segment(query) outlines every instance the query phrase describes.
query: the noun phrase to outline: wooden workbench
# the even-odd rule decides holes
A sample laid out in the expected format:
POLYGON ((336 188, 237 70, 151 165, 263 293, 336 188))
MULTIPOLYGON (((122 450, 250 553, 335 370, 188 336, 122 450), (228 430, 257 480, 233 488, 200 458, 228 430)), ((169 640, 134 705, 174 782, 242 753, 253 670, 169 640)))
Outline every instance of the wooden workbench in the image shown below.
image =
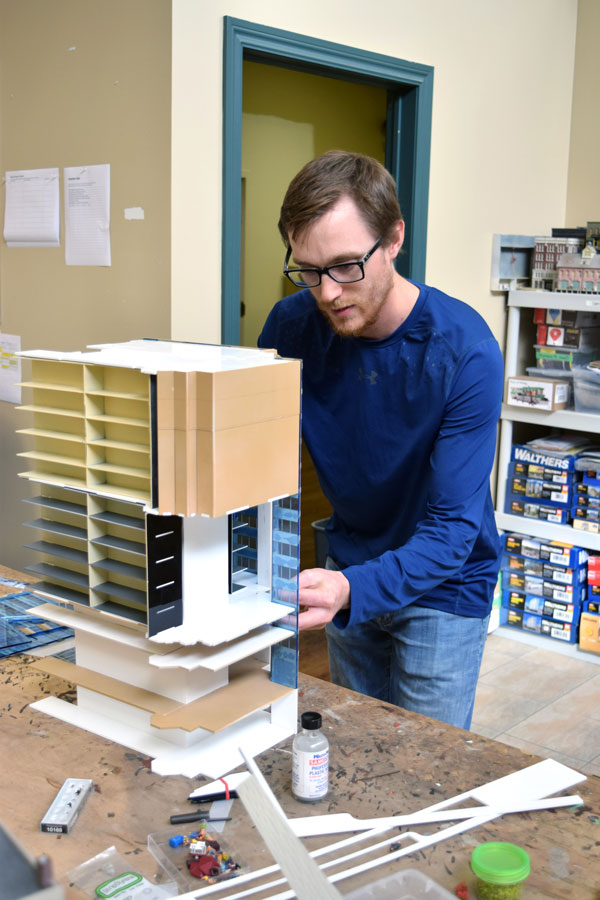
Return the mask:
MULTIPOLYGON (((155 776, 141 755, 29 708, 28 703, 47 694, 72 698, 70 685, 35 670, 30 656, 14 656, 0 662, 0 818, 35 857, 45 853, 52 858, 57 879, 68 884, 67 871, 112 845, 145 875, 154 876, 158 867, 146 848, 148 833, 169 828, 169 815, 190 810, 187 794, 205 780, 155 776), (39 823, 66 777, 93 778, 95 788, 71 834, 62 836, 39 833, 39 823)), ((300 710, 319 709, 331 747, 330 796, 319 805, 308 807, 295 801, 290 791, 291 739, 262 755, 257 761, 288 816, 344 810, 361 817, 414 811, 538 761, 537 757, 306 676, 301 677, 300 710)), ((459 881, 475 884, 468 865, 472 847, 485 840, 506 840, 522 845, 530 854, 533 866, 525 897, 593 900, 600 885, 600 779, 593 776, 576 788, 587 804, 581 808, 511 815, 375 870, 372 879, 391 873, 394 865, 419 869, 452 892, 459 881)), ((269 857, 238 799, 225 832, 229 847, 253 868, 268 864, 269 857)), ((355 888, 355 882, 341 882, 342 893, 355 888)), ((66 896, 82 896, 70 887, 66 896)), ((430 828, 421 825, 417 830, 427 833, 430 828)))

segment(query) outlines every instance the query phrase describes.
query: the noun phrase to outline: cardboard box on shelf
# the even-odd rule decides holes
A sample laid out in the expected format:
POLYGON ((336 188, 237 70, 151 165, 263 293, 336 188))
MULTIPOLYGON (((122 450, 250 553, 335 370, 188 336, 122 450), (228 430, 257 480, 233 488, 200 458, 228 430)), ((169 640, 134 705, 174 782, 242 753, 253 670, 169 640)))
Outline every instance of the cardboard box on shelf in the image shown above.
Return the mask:
POLYGON ((579 647, 583 650, 596 653, 600 653, 600 615, 588 612, 583 612, 580 619, 579 640, 579 647))
POLYGON ((510 405, 551 411, 566 408, 569 402, 570 386, 569 382, 564 380, 544 379, 538 379, 527 376, 506 378, 506 403, 510 405))

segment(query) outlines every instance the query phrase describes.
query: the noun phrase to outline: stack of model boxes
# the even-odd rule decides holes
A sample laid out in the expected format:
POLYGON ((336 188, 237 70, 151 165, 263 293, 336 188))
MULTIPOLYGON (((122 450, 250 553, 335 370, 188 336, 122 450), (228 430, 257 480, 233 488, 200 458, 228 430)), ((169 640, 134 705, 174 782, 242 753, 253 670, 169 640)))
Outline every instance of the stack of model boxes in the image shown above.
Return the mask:
POLYGON ((583 603, 580 624, 579 649, 600 653, 600 555, 591 555, 588 561, 588 582, 587 597, 583 603))
POLYGON ((566 524, 570 521, 574 502, 576 482, 582 477, 575 470, 575 454, 545 452, 526 445, 514 445, 512 449, 511 463, 508 469, 505 513, 542 520, 557 524, 566 524))
POLYGON ((575 485, 574 502, 572 510, 572 524, 575 529, 595 533, 600 533, 600 473, 584 471, 581 475, 581 481, 575 485))
POLYGON ((535 309, 534 314, 534 323, 536 327, 536 342, 534 346, 537 368, 544 370, 551 369, 556 376, 562 371, 568 372, 579 366, 585 366, 589 362, 598 358, 600 351, 600 316, 592 311, 585 311, 550 309, 535 309))
POLYGON ((500 620, 501 624, 519 628, 575 644, 582 605, 586 598, 587 568, 588 553, 585 549, 556 541, 537 539, 509 532, 505 537, 502 571, 503 596, 500 620))
POLYGON ((550 411, 569 406, 587 412, 600 412, 600 375, 587 367, 600 359, 600 314, 590 311, 583 311, 539 308, 534 310, 535 341, 533 348, 535 355, 535 366, 526 366, 526 375, 507 377, 506 404, 550 411))

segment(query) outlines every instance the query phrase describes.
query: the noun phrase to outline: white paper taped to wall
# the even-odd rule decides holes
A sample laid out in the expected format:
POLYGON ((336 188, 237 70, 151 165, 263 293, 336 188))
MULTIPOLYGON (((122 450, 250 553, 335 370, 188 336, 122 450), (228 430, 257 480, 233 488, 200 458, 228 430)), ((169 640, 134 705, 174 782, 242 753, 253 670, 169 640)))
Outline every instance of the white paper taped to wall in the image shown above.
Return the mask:
POLYGON ((129 208, 124 208, 124 218, 127 220, 143 220, 145 216, 144 215, 144 209, 140 207, 133 207, 129 208))
POLYGON ((110 164, 64 168, 65 198, 65 259, 67 265, 111 266, 110 229, 110 164))
POLYGON ((45 169, 19 170, 5 172, 6 196, 4 230, 4 237, 8 247, 59 247, 59 168, 46 168, 45 169))

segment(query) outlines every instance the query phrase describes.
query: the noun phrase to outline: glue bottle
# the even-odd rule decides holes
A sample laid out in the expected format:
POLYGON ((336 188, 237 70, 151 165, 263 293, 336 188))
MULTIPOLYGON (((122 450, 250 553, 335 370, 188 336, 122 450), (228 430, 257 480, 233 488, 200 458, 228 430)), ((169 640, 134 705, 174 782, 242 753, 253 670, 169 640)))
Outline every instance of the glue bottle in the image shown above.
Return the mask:
POLYGON ((295 737, 293 743, 292 778, 292 790, 296 798, 303 802, 316 802, 324 798, 328 792, 329 764, 329 743, 326 737, 321 733, 322 716, 316 712, 304 712, 301 717, 301 730, 295 737))

